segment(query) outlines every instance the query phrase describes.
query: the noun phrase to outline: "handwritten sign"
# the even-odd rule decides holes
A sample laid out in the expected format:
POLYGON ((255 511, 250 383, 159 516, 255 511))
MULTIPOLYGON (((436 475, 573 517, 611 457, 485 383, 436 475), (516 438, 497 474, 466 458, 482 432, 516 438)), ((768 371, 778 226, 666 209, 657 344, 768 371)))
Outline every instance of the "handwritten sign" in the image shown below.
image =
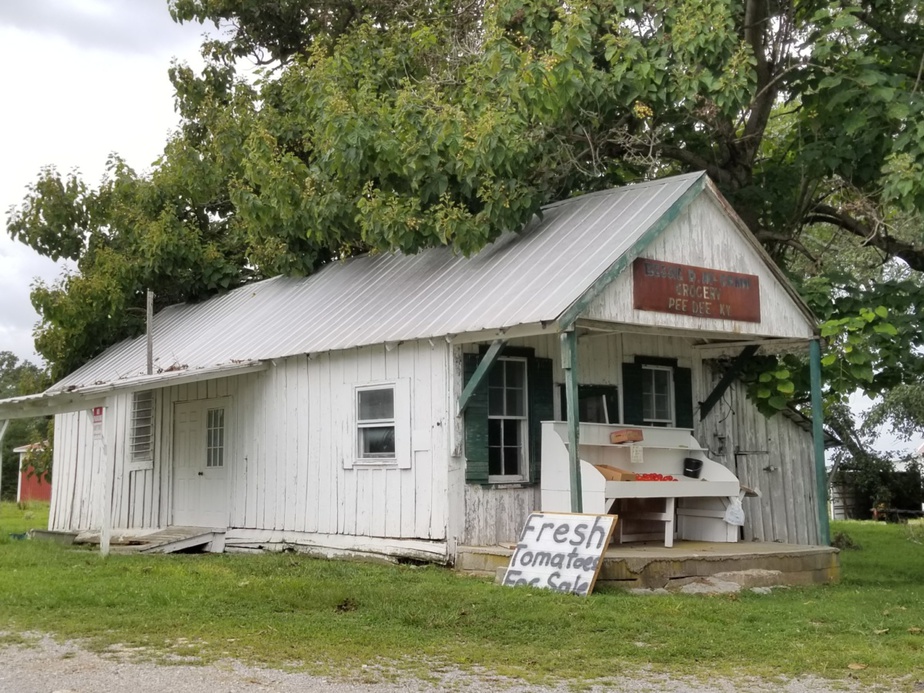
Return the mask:
POLYGON ((634 304, 635 309, 679 314, 702 318, 756 322, 761 322, 759 276, 639 258, 633 263, 633 282, 634 304))
POLYGON ((539 512, 530 514, 524 526, 502 583, 506 586, 519 586, 523 585, 586 596, 591 592, 601 566, 603 556, 610 542, 617 518, 613 515, 602 515, 539 512))

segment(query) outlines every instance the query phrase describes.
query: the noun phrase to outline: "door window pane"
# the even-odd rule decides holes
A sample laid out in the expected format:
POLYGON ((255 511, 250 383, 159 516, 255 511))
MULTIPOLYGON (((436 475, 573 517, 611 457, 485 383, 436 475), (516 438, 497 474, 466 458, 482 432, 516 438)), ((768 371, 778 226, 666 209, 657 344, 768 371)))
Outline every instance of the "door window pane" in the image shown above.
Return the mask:
POLYGON ((219 408, 215 409, 209 409, 207 413, 206 444, 206 468, 216 468, 223 467, 224 459, 224 434, 225 430, 224 421, 224 408, 219 408))

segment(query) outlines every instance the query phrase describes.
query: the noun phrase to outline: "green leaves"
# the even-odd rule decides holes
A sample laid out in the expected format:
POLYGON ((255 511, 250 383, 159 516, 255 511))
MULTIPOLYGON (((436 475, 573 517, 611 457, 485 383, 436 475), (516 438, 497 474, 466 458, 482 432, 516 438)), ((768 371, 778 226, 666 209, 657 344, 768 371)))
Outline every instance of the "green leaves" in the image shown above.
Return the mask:
POLYGON ((749 369, 744 375, 745 381, 750 379, 752 383, 748 393, 763 413, 770 416, 790 406, 792 397, 796 392, 796 386, 792 378, 793 373, 774 359, 763 358, 752 360, 749 369))

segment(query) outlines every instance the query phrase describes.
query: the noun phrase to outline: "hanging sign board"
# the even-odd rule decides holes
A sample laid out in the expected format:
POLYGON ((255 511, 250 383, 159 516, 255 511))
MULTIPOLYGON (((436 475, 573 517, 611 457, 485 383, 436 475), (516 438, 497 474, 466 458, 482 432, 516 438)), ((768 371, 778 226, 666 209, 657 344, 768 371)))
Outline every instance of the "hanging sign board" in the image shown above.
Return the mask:
POLYGON ((98 441, 103 439, 103 417, 104 407, 100 406, 92 408, 93 438, 94 440, 98 441))
POLYGON ((617 519, 616 515, 602 515, 538 512, 529 514, 502 582, 506 586, 529 586, 585 596, 590 594, 600 570, 604 553, 609 545, 617 519))
POLYGON ((633 262, 633 282, 634 308, 641 310, 671 313, 709 319, 733 320, 760 323, 760 296, 759 277, 755 275, 738 273, 640 258, 633 262))

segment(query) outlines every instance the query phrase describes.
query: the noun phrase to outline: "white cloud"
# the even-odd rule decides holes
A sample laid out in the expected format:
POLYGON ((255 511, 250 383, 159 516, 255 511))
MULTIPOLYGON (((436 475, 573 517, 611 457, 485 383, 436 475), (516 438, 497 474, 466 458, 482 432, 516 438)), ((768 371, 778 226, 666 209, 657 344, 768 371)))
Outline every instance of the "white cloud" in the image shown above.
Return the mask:
POLYGON ((190 32, 202 32, 203 28, 197 25, 188 25, 181 29, 171 20, 166 0, 30 0, 0 3, 0 24, 44 36, 58 36, 80 48, 111 51, 118 54, 142 54, 158 56, 166 49, 183 47, 190 32))
MULTIPOLYGON (((146 170, 161 153, 168 134, 177 122, 167 70, 174 55, 194 65, 201 64, 198 55, 201 26, 178 27, 170 20, 165 0, 104 0, 72 2, 45 0, 28 2, 0 3, 0 81, 3 97, 0 120, 0 210, 5 221, 8 208, 19 204, 41 167, 53 164, 61 173, 78 168, 88 183, 95 184, 101 179, 109 153, 116 152, 138 171, 146 170)), ((0 237, 0 350, 13 351, 21 358, 37 361, 31 345, 31 332, 38 319, 28 298, 29 287, 36 277, 54 281, 62 268, 10 239, 4 230, 0 237)))
MULTIPOLYGON (((909 454, 915 453, 924 441, 924 432, 914 435, 908 440, 899 437, 887 426, 882 426, 878 432, 872 447, 876 450, 889 456, 898 457, 909 454)), ((849 399, 849 404, 857 419, 861 420, 869 411, 876 402, 858 391, 852 394, 849 399)))

